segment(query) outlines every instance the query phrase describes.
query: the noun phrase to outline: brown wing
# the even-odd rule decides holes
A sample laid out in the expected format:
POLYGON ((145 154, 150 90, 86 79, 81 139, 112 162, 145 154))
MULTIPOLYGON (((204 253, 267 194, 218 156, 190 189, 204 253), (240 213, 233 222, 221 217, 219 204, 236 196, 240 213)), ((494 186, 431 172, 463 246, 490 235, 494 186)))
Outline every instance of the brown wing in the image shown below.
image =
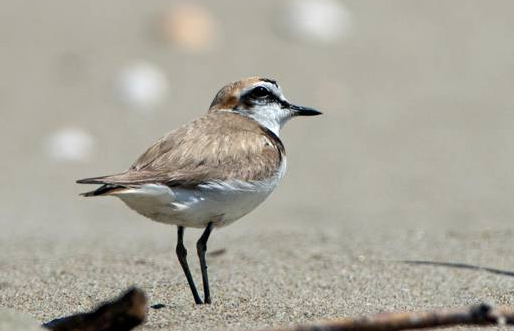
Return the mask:
POLYGON ((147 183, 164 183, 171 186, 194 186, 209 181, 234 179, 247 180, 260 180, 268 178, 274 175, 282 161, 283 146, 278 137, 255 121, 234 113, 224 112, 212 112, 172 132, 160 139, 135 161, 129 170, 121 174, 95 178, 79 181, 83 183, 90 183, 122 185, 137 185, 147 183))

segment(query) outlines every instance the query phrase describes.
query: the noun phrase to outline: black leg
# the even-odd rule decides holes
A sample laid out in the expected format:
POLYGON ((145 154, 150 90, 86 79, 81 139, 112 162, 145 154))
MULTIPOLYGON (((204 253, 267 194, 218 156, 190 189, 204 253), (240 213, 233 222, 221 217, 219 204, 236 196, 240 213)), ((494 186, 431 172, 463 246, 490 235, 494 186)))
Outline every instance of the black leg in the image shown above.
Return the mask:
POLYGON ((203 302, 199 296, 188 266, 187 259, 187 251, 183 244, 183 240, 184 228, 183 226, 178 226, 178 234, 176 250, 176 254, 184 272, 193 295, 196 304, 202 304, 203 302))
POLYGON ((204 291, 204 303, 209 304, 211 303, 209 284, 208 277, 206 260, 205 259, 205 255, 207 248, 207 242, 210 234, 213 228, 213 222, 209 222, 202 235, 197 243, 197 252, 199 257, 201 269, 203 283, 204 291))

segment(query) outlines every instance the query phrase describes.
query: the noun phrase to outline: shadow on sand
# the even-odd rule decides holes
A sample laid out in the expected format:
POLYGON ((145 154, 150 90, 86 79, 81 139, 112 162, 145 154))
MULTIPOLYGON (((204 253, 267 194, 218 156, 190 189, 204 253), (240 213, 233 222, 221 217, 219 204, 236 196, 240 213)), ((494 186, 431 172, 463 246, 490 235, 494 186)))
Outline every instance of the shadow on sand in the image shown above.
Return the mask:
POLYGON ((485 271, 493 274, 505 276, 514 277, 514 272, 492 268, 461 263, 443 262, 428 261, 414 260, 402 260, 400 262, 412 265, 425 265, 438 266, 454 268, 469 269, 474 270, 485 271))

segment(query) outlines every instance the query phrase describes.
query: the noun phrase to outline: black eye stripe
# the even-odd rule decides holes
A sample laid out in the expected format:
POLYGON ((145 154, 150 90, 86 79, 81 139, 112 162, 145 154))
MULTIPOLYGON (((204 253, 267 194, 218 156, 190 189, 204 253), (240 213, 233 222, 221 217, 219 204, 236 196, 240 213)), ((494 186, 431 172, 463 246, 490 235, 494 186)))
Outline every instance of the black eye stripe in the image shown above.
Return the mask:
POLYGON ((249 90, 242 95, 241 94, 240 100, 241 104, 245 106, 247 109, 256 105, 265 103, 268 104, 274 103, 278 104, 283 108, 287 108, 291 105, 288 102, 281 99, 270 90, 266 87, 262 86, 258 86, 249 90), (254 95, 256 89, 264 89, 267 93, 266 95, 258 96, 254 95))

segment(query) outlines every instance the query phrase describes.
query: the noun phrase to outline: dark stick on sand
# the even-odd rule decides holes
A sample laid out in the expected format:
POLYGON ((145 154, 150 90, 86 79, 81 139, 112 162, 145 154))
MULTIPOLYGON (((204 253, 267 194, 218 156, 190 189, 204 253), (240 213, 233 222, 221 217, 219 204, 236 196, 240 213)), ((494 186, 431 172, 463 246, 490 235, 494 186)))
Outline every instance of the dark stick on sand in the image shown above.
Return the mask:
POLYGON ((330 323, 307 326, 299 326, 291 328, 273 330, 277 331, 380 331, 403 330, 429 328, 445 327, 463 325, 472 325, 476 326, 514 324, 514 310, 510 307, 494 307, 487 304, 481 304, 475 306, 457 309, 447 309, 424 313, 409 312, 397 313, 387 313, 358 318, 349 318, 336 321, 330 323))
POLYGON ((56 319, 42 326, 55 331, 112 331, 117 330, 121 331, 130 330, 140 324, 145 320, 146 310, 146 298, 143 291, 136 288, 132 288, 115 300, 111 302, 104 303, 91 312, 78 314, 56 319))

